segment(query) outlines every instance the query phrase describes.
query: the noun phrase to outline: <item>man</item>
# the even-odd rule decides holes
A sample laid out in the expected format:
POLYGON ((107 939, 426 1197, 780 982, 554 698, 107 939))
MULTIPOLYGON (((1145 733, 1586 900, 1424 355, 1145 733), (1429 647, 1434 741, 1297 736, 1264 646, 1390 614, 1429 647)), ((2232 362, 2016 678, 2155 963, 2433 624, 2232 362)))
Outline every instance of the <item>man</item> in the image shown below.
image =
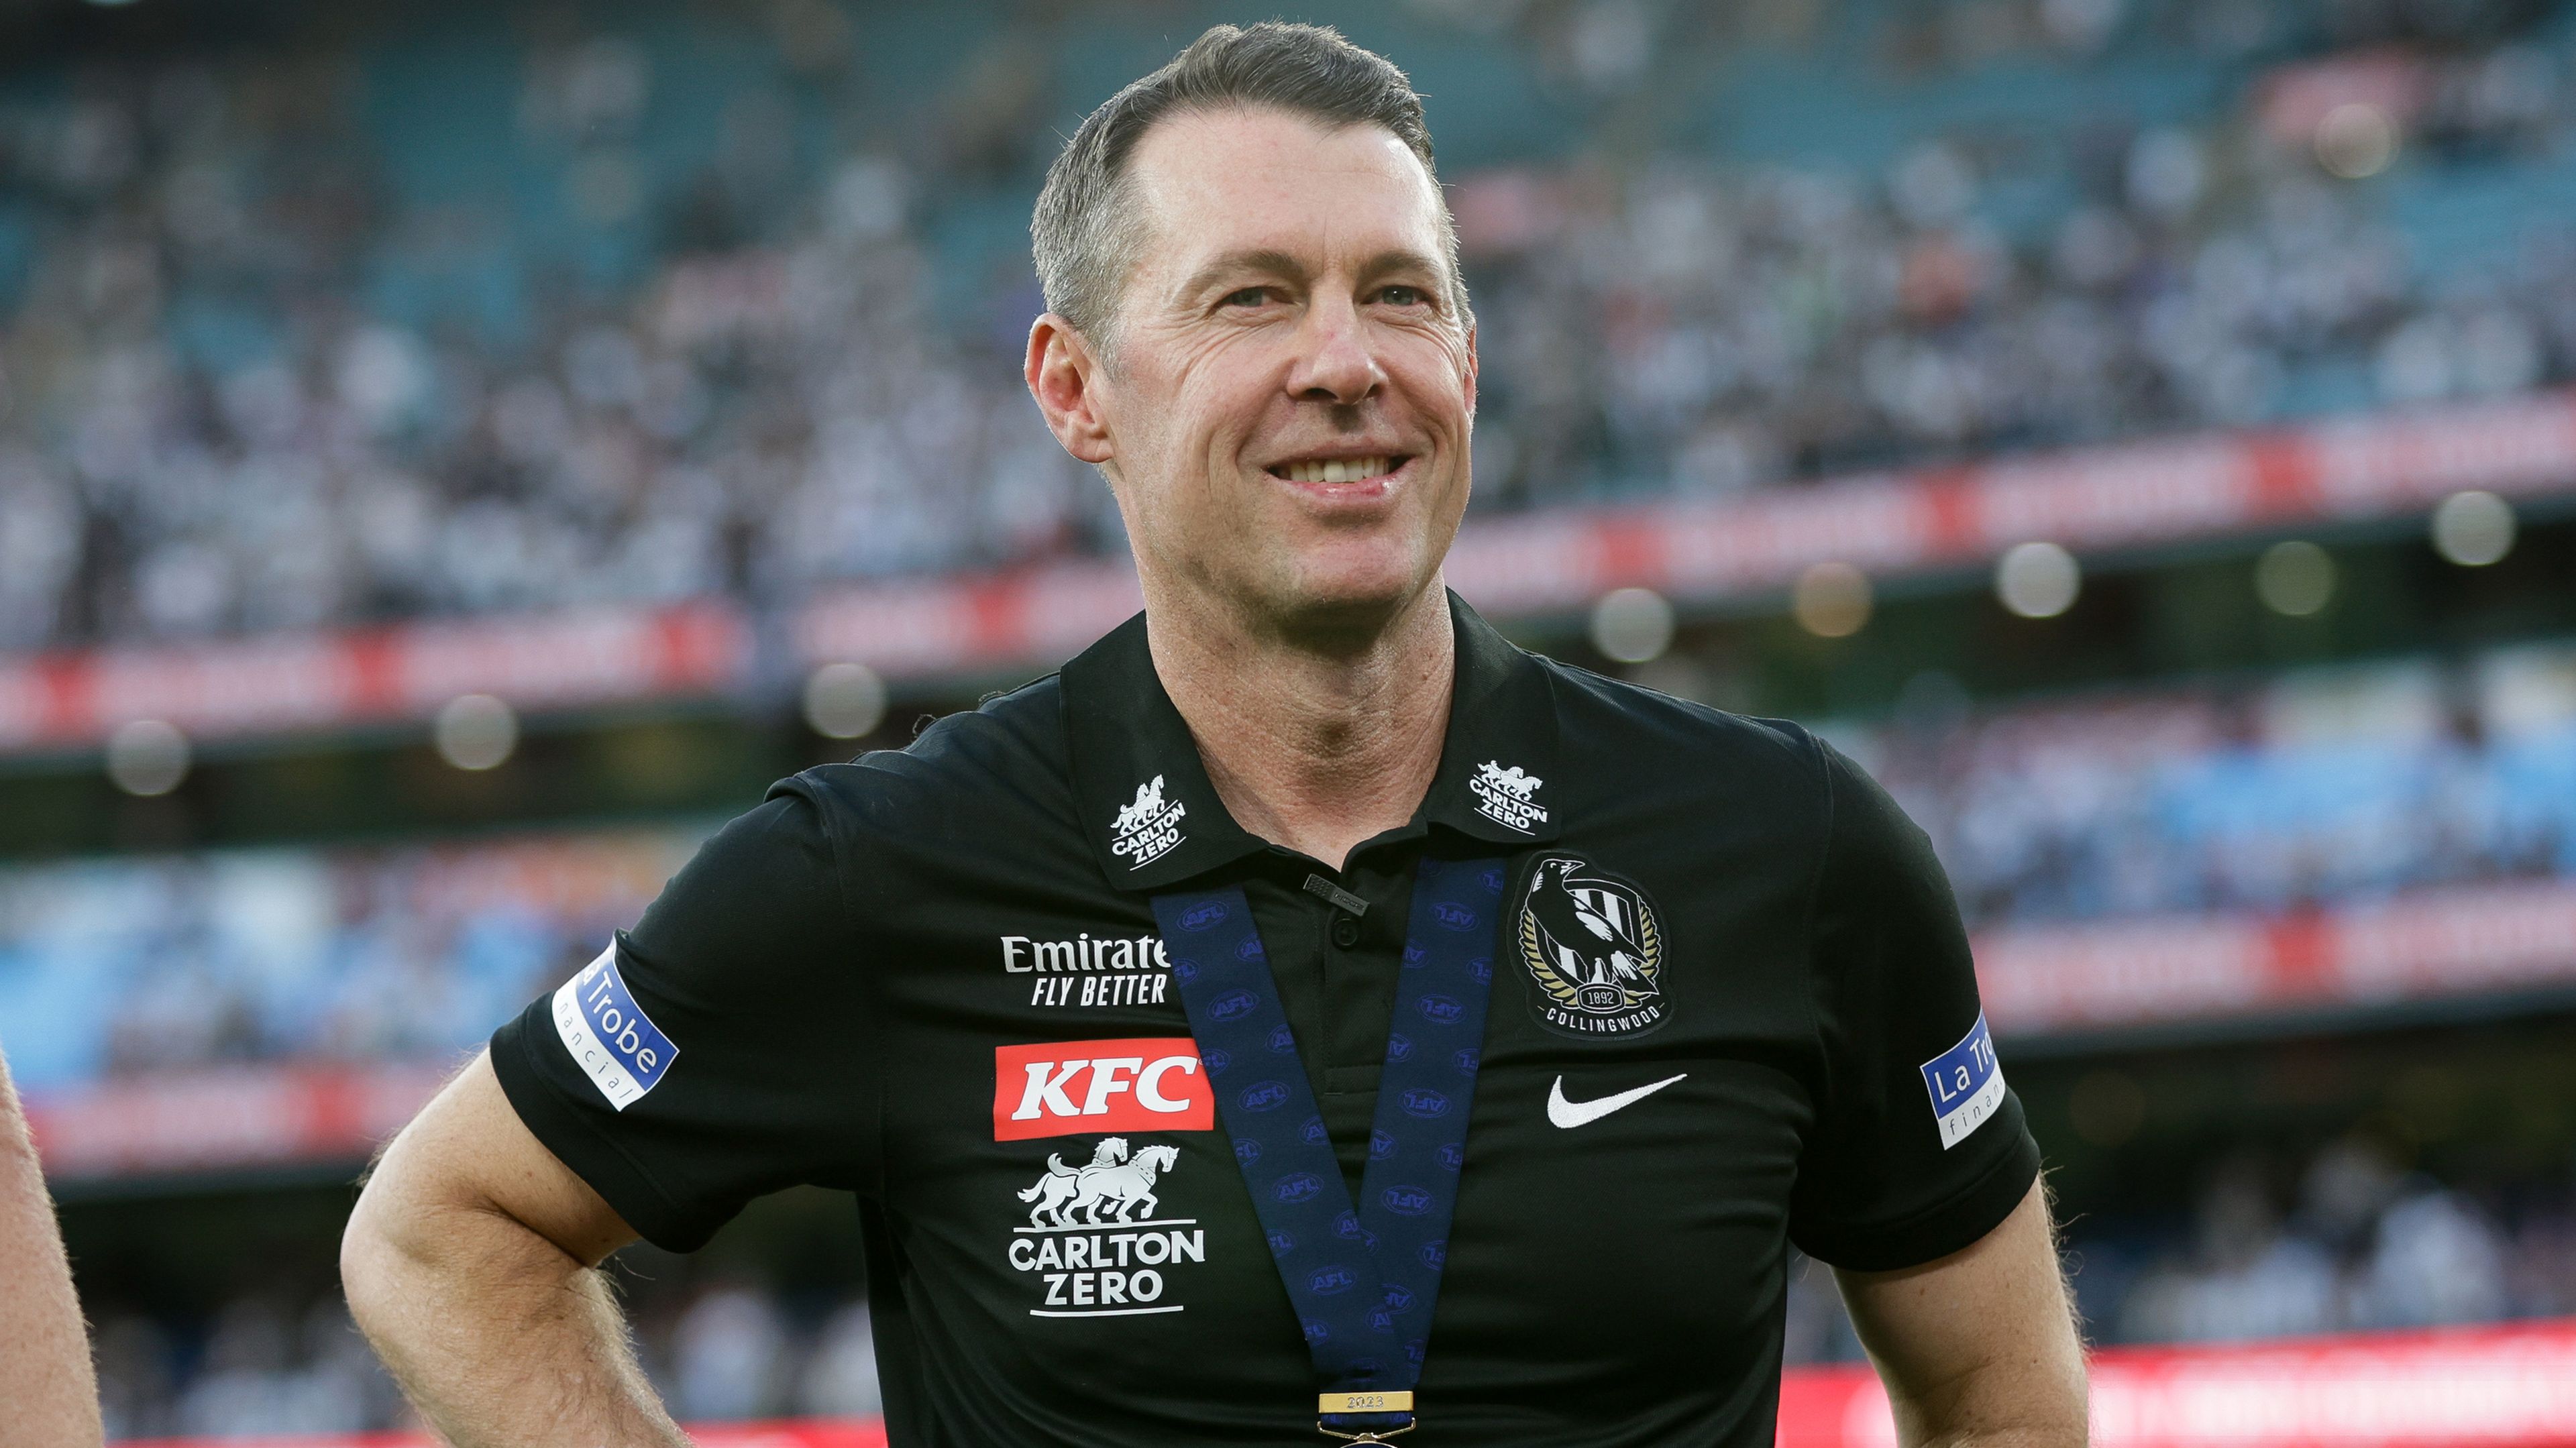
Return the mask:
POLYGON ((2020 1109, 1993 1066, 1958 918, 1924 839, 1854 767, 1794 727, 1739 720, 1524 655, 1444 591, 1439 567, 1468 495, 1475 340, 1418 102, 1398 70, 1325 30, 1216 28, 1088 119, 1052 170, 1033 230, 1050 309, 1031 332, 1026 380, 1058 439, 1109 479, 1129 527, 1147 610, 1054 676, 929 729, 912 747, 798 775, 707 846, 628 936, 514 1024, 390 1148, 351 1221, 343 1266, 357 1315, 428 1416, 458 1444, 677 1442, 635 1369, 594 1264, 634 1236, 691 1249, 755 1195, 805 1181, 857 1194, 893 1442, 940 1445, 1381 1442, 1498 1445, 1767 1443, 1773 1427, 1788 1244, 1833 1263, 1910 1442, 2080 1442, 2083 1372, 2020 1109))
POLYGON ((0 1448, 73 1448, 102 1442, 102 1426, 88 1341, 41 1167, 5 1065, 0 1060, 0 1448))

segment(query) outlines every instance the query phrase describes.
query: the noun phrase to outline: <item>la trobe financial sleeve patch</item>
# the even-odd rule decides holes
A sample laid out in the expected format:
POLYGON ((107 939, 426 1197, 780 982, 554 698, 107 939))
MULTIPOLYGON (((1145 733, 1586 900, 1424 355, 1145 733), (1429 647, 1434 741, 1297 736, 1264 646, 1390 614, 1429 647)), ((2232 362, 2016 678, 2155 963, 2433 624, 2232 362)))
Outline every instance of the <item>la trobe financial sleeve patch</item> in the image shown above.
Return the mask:
POLYGON ((1987 1021, 1982 1012, 1966 1037, 1939 1056, 1921 1066, 1945 1152, 1959 1144, 1990 1118, 2002 1101, 2005 1085, 1989 1036, 1987 1021))
POLYGON ((553 1022, 567 1051, 615 1110, 624 1111, 660 1083, 679 1050, 649 1019, 621 979, 614 944, 557 990, 552 1001, 553 1022))

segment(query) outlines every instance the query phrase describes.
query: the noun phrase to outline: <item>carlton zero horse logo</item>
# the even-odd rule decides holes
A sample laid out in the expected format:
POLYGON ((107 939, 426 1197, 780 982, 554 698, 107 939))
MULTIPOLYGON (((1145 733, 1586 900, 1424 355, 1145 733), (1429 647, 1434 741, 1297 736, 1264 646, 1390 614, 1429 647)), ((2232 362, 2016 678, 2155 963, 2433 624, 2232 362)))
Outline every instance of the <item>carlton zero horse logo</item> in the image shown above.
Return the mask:
POLYGON ((1121 1317, 1182 1312, 1187 1279, 1206 1258, 1206 1234, 1193 1217, 1157 1218, 1156 1178, 1174 1168, 1179 1152, 1170 1145, 1149 1145, 1132 1153, 1126 1136, 1100 1138, 1089 1163, 1076 1169, 1050 1154, 1045 1174, 1017 1197, 1033 1205, 1028 1226, 1012 1228, 1006 1256, 1009 1267, 1044 1292, 1027 1311, 1039 1318, 1121 1317))
POLYGON ((1109 1137, 1098 1142, 1092 1161, 1079 1169, 1064 1166, 1059 1154, 1049 1154, 1046 1175, 1018 1195, 1021 1202, 1035 1202, 1030 1214, 1031 1226, 1071 1227, 1077 1225, 1070 1214, 1082 1213, 1081 1224, 1101 1225, 1105 1209, 1110 1222, 1125 1223, 1141 1208, 1141 1219, 1151 1219, 1159 1202, 1152 1188, 1160 1173, 1171 1170, 1177 1162, 1178 1150, 1170 1145, 1150 1145, 1129 1160, 1129 1144, 1124 1137, 1109 1137))
POLYGON ((1112 824, 1112 853, 1129 860, 1131 870, 1146 865, 1179 845, 1184 837, 1179 823, 1187 813, 1182 801, 1164 799, 1165 776, 1159 775, 1138 787, 1133 802, 1120 808, 1112 824))
POLYGON ((1497 822, 1526 834, 1549 817, 1547 810, 1534 802, 1533 796, 1544 782, 1541 778, 1528 775, 1517 765, 1506 768, 1497 760, 1478 765, 1478 773, 1467 782, 1471 793, 1476 796, 1478 811, 1497 822))
POLYGON ((1519 909, 1515 933, 1523 960, 1542 993, 1532 1004, 1542 1023, 1560 1032, 1589 1038, 1637 1034, 1660 1024, 1666 1014, 1661 987, 1665 949, 1658 915, 1640 887, 1594 868, 1578 857, 1543 856, 1533 869, 1519 909))

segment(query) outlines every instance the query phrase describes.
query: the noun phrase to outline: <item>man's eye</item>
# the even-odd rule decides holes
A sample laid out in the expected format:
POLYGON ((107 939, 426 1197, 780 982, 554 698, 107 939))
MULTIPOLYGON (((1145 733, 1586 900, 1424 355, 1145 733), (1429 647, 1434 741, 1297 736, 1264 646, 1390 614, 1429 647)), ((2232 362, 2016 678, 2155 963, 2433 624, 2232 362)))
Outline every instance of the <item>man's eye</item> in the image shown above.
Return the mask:
POLYGON ((1223 300, 1224 304, 1230 306, 1260 306, 1269 299, 1269 290, 1264 287, 1255 286, 1240 289, 1229 294, 1223 300))
POLYGON ((1382 289, 1380 293, 1381 300, 1398 307, 1413 307, 1427 303, 1429 294, 1422 288, 1406 285, 1393 285, 1382 289))

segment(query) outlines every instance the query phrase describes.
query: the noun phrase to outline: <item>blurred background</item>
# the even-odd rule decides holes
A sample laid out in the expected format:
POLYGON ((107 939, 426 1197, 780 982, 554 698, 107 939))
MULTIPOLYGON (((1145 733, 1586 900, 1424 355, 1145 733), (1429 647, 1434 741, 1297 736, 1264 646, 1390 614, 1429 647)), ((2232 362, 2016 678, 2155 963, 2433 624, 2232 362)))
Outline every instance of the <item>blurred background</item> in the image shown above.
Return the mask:
MULTIPOLYGON (((1425 92, 1483 329, 1476 496, 1451 581, 1523 644, 1676 694, 1816 725, 1881 776, 1935 837, 1973 931, 2000 1049, 2050 1160, 2089 1333, 2104 1346, 2167 1347, 2576 1318, 2576 64, 2576 6, 2529 0, 1389 0, 1273 9, 1164 0, 627 0, 620 4, 0 0, 0 1040, 31 1104, 97 1344, 112 1437, 351 1432, 404 1421, 336 1295, 335 1244, 364 1157, 493 1026, 592 956, 706 833, 784 772, 907 740, 922 721, 1053 667, 1136 606, 1107 489, 1051 443, 1017 379, 1036 294, 1025 224, 1044 165, 1086 111, 1218 19, 1313 18, 1393 56, 1425 92)), ((814 1192, 765 1200, 691 1259, 632 1249, 617 1264, 653 1375, 686 1418, 868 1417, 878 1398, 848 1203, 814 1192)), ((1822 1269, 1793 1276, 1792 1376, 1859 1353, 1822 1269)))

